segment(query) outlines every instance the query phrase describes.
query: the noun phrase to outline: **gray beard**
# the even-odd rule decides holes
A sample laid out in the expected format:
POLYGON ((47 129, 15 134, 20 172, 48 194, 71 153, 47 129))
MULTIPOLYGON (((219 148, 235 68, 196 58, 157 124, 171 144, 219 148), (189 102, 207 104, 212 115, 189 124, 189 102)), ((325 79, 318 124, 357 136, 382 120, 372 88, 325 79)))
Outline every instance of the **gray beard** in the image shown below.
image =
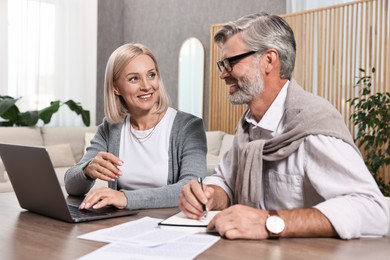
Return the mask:
POLYGON ((252 80, 250 80, 246 75, 243 79, 242 82, 238 82, 237 85, 237 91, 229 96, 229 101, 233 104, 246 104, 250 102, 253 98, 261 93, 264 89, 264 84, 263 80, 259 71, 256 71, 256 72, 252 80))

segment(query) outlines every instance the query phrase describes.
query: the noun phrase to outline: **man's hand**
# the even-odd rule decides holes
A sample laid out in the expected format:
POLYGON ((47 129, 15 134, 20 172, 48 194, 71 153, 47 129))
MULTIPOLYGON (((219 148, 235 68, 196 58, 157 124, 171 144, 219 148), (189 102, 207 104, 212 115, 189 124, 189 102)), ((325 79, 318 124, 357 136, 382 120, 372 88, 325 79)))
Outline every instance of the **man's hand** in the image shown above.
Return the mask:
POLYGON ((93 190, 88 193, 83 201, 80 206, 79 209, 87 209, 92 207, 94 209, 98 209, 108 205, 112 205, 120 209, 126 208, 127 204, 127 198, 123 192, 111 189, 111 188, 104 187, 99 189, 93 190))
MULTIPOLYGON (((224 210, 213 218, 208 225, 208 230, 217 230, 220 235, 229 239, 265 239, 270 237, 265 224, 270 212, 266 210, 262 210, 242 205, 234 205, 224 210)), ((284 230, 280 233, 280 237, 338 237, 337 233, 330 222, 318 209, 312 208, 308 208, 306 209, 278 210, 278 214, 284 221, 286 225, 284 230)))
POLYGON ((227 195, 223 189, 217 186, 211 185, 203 185, 203 191, 201 186, 197 180, 193 180, 186 184, 183 188, 180 194, 179 201, 178 205, 180 210, 189 218, 194 219, 201 219, 203 216, 203 209, 202 205, 205 204, 207 210, 220 210, 226 208, 229 204, 229 199, 227 195))
POLYGON ((93 179, 99 179, 110 182, 114 181, 123 174, 117 166, 120 166, 124 163, 118 158, 111 153, 103 152, 99 152, 95 157, 88 165, 88 166, 84 168, 84 174, 89 177, 93 179))
POLYGON ((256 209, 248 206, 240 205, 234 205, 224 210, 220 213, 215 216, 211 221, 208 226, 208 230, 217 230, 220 235, 229 239, 265 239, 268 237, 268 233, 265 227, 265 223, 268 216, 268 212, 264 210, 256 209))

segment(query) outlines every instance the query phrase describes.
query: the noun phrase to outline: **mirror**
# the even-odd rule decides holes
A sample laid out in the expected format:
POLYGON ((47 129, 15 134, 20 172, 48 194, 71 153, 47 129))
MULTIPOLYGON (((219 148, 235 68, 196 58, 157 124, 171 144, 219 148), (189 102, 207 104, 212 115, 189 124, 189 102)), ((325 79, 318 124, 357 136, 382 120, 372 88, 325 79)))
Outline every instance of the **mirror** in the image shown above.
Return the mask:
POLYGON ((179 55, 179 59, 178 102, 178 109, 184 112, 190 113, 201 118, 203 117, 203 100, 204 66, 204 48, 202 44, 198 39, 191 37, 182 44, 179 55))

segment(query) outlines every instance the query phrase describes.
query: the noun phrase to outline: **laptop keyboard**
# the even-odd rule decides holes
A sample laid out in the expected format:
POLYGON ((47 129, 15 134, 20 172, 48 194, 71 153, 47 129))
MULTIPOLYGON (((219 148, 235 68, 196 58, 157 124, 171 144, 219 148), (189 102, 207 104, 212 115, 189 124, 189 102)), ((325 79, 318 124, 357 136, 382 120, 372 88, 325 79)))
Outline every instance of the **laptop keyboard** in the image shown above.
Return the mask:
POLYGON ((106 215, 107 213, 92 211, 93 210, 89 210, 83 209, 85 210, 79 210, 78 207, 72 206, 73 205, 68 205, 69 210, 72 216, 76 218, 83 218, 87 217, 96 216, 106 215))

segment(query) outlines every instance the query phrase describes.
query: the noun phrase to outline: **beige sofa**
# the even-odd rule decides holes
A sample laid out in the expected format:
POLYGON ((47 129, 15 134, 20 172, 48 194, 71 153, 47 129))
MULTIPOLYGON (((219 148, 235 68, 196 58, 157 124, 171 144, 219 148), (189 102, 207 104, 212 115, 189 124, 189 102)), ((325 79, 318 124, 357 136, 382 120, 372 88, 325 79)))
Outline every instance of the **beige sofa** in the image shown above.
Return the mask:
MULTIPOLYGON (((62 186, 64 185, 64 175, 67 169, 75 163, 79 161, 83 155, 85 148, 96 131, 98 127, 92 127, 0 127, 0 143, 6 143, 26 145, 37 146, 45 146, 49 152, 55 171, 62 186)), ((234 136, 218 131, 206 132, 209 152, 207 156, 207 169, 209 175, 218 163, 223 153, 229 149, 234 136)), ((4 166, 0 159, 0 192, 7 192, 13 190, 7 174, 4 169, 4 166)), ((103 182, 95 184, 97 187, 105 185, 103 182)))
POLYGON ((210 175, 213 173, 215 167, 216 167, 223 156, 231 147, 233 142, 234 135, 227 134, 221 131, 207 131, 206 134, 208 150, 207 157, 207 174, 210 175))
MULTIPOLYGON (((43 146, 47 148, 60 183, 63 187, 64 181, 64 175, 67 169, 75 163, 80 160, 83 155, 87 138, 96 131, 97 127, 92 127, 0 127, 0 143, 5 143, 38 146, 43 146)), ((7 192, 13 190, 7 174, 4 169, 4 164, 0 160, 0 192, 7 192)))

